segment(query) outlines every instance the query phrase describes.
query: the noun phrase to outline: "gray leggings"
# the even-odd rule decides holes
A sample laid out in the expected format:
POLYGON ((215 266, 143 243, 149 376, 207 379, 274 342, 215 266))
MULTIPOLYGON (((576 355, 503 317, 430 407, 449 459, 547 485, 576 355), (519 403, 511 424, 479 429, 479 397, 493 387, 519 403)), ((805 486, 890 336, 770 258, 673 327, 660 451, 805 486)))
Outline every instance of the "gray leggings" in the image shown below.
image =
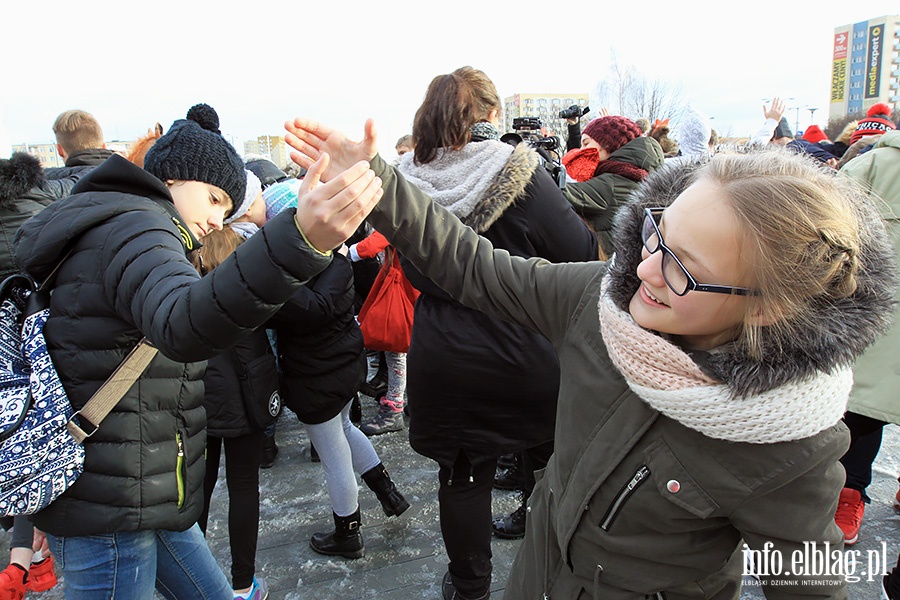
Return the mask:
POLYGON ((326 481, 333 512, 342 517, 354 514, 358 508, 358 484, 354 473, 364 473, 377 466, 381 462, 370 440, 356 427, 350 422, 349 415, 351 402, 348 402, 339 414, 328 421, 318 424, 303 424, 311 443, 314 445, 324 468, 326 481))
POLYGON ((2 517, 2 527, 7 530, 12 530, 11 539, 9 545, 10 549, 17 548, 26 548, 31 549, 33 544, 34 529, 30 517, 23 515, 18 515, 14 517, 2 517))

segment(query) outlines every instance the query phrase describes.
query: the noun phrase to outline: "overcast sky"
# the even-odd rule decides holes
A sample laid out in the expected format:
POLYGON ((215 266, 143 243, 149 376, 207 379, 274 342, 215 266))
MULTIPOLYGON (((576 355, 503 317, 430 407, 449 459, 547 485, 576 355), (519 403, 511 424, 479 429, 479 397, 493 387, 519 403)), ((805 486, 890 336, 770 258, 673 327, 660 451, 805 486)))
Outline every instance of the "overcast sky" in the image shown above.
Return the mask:
POLYGON ((108 140, 133 140, 158 121, 167 129, 195 103, 206 102, 219 112, 222 131, 242 150, 241 142, 259 135, 283 135, 283 121, 296 116, 313 117, 359 138, 365 118, 374 117, 383 154, 394 157, 393 142, 410 131, 413 116, 432 77, 467 64, 482 70, 495 82, 502 99, 516 93, 594 93, 598 83, 608 75, 613 49, 621 66, 633 66, 641 75, 680 84, 684 99, 714 119, 713 126, 721 135, 747 136, 762 124, 762 98, 793 97, 788 117, 793 126, 798 115, 801 130, 811 122, 808 107, 817 107, 815 122, 826 124, 834 27, 900 12, 898 3, 864 0, 840 2, 711 2, 703 1, 583 2, 459 0, 445 2, 354 0, 209 2, 205 0, 107 1, 44 1, 5 3, 0 30, 5 52, 0 89, 0 156, 8 157, 11 144, 53 142, 52 122, 64 109, 79 108, 96 115, 108 140))

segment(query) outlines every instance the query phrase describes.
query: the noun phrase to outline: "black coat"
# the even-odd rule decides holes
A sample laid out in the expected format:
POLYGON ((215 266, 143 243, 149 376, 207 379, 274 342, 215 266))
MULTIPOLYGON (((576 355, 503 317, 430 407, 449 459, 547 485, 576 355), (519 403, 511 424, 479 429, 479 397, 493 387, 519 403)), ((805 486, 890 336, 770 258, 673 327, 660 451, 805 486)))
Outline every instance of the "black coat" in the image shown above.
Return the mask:
POLYGON ((202 279, 184 254, 198 243, 182 224, 165 184, 121 157, 113 156, 76 185, 71 197, 46 207, 18 231, 15 259, 18 265, 41 281, 71 246, 72 252, 58 272, 44 332, 50 354, 73 408, 80 409, 144 335, 161 351, 85 445, 85 470, 73 486, 34 518, 36 527, 55 535, 74 536, 152 529, 185 530, 195 523, 202 509, 206 429, 202 378, 208 358, 222 352, 270 318, 293 291, 331 261, 306 245, 289 210, 271 221, 212 272, 202 279))
POLYGON ((223 438, 233 438, 259 431, 250 421, 247 415, 245 394, 241 381, 241 376, 246 373, 251 362, 271 351, 265 327, 261 327, 226 351, 209 359, 203 381, 205 390, 203 405, 206 411, 208 435, 223 438))
POLYGON ((13 261, 14 241, 17 230, 27 220, 54 201, 68 196, 75 184, 86 172, 73 173, 66 177, 48 181, 38 159, 26 153, 16 153, 8 160, 0 160, 0 280, 18 271, 13 261))
POLYGON ((282 392, 286 406, 296 413, 301 421, 308 424, 322 423, 336 416, 358 391, 364 381, 367 369, 362 335, 354 315, 354 296, 353 273, 350 260, 337 253, 328 267, 304 286, 298 289, 271 322, 277 332, 277 344, 282 370, 282 392))
MULTIPOLYGON (((462 450, 473 464, 504 454, 540 444, 553 438, 560 369, 551 342, 527 329, 489 316, 461 305, 401 257, 401 263, 409 280, 422 293, 416 303, 411 345, 408 354, 407 375, 410 416, 410 444, 418 452, 448 466, 452 465, 462 450)), ((494 244, 516 256, 529 257, 539 256, 554 262, 589 261, 598 259, 598 241, 569 205, 545 170, 539 167, 533 153, 520 145, 497 177, 498 182, 463 221, 494 244)))

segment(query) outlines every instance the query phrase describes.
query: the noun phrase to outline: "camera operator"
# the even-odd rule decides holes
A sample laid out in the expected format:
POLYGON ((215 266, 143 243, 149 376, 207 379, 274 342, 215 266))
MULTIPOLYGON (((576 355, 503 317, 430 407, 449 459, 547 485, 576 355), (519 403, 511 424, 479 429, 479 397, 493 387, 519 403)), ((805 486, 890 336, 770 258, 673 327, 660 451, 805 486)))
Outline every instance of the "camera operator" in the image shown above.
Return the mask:
MULTIPOLYGON (((661 147, 653 138, 642 136, 640 127, 633 120, 620 116, 610 116, 608 114, 591 120, 580 137, 580 147, 569 150, 562 160, 570 176, 576 181, 566 185, 563 192, 576 211, 594 231, 598 238, 603 255, 607 258, 612 255, 613 249, 611 232, 614 215, 619 206, 625 203, 628 196, 648 174, 662 165, 664 159, 661 147)), ((578 117, 569 120, 569 149, 573 144, 573 132, 579 128, 578 117)))

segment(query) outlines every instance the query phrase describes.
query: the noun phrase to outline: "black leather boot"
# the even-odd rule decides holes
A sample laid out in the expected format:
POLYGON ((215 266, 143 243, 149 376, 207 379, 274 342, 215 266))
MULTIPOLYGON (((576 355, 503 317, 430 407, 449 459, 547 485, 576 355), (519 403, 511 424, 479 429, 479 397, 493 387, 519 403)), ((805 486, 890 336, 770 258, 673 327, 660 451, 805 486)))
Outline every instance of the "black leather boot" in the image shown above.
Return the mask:
POLYGON ((340 556, 350 559, 356 559, 364 556, 364 545, 360 527, 360 512, 358 508, 352 515, 341 517, 333 513, 335 528, 333 532, 325 533, 315 533, 310 540, 310 547, 318 553, 331 556, 340 556))
POLYGON ((399 516, 408 509, 410 505, 396 487, 382 463, 379 463, 377 466, 362 474, 362 478, 365 483, 376 495, 382 506, 384 514, 389 516, 399 516))
POLYGON ((523 500, 520 506, 514 511, 511 514, 493 519, 492 524, 492 530, 494 535, 502 539, 517 539, 525 537, 527 510, 526 502, 523 500))

